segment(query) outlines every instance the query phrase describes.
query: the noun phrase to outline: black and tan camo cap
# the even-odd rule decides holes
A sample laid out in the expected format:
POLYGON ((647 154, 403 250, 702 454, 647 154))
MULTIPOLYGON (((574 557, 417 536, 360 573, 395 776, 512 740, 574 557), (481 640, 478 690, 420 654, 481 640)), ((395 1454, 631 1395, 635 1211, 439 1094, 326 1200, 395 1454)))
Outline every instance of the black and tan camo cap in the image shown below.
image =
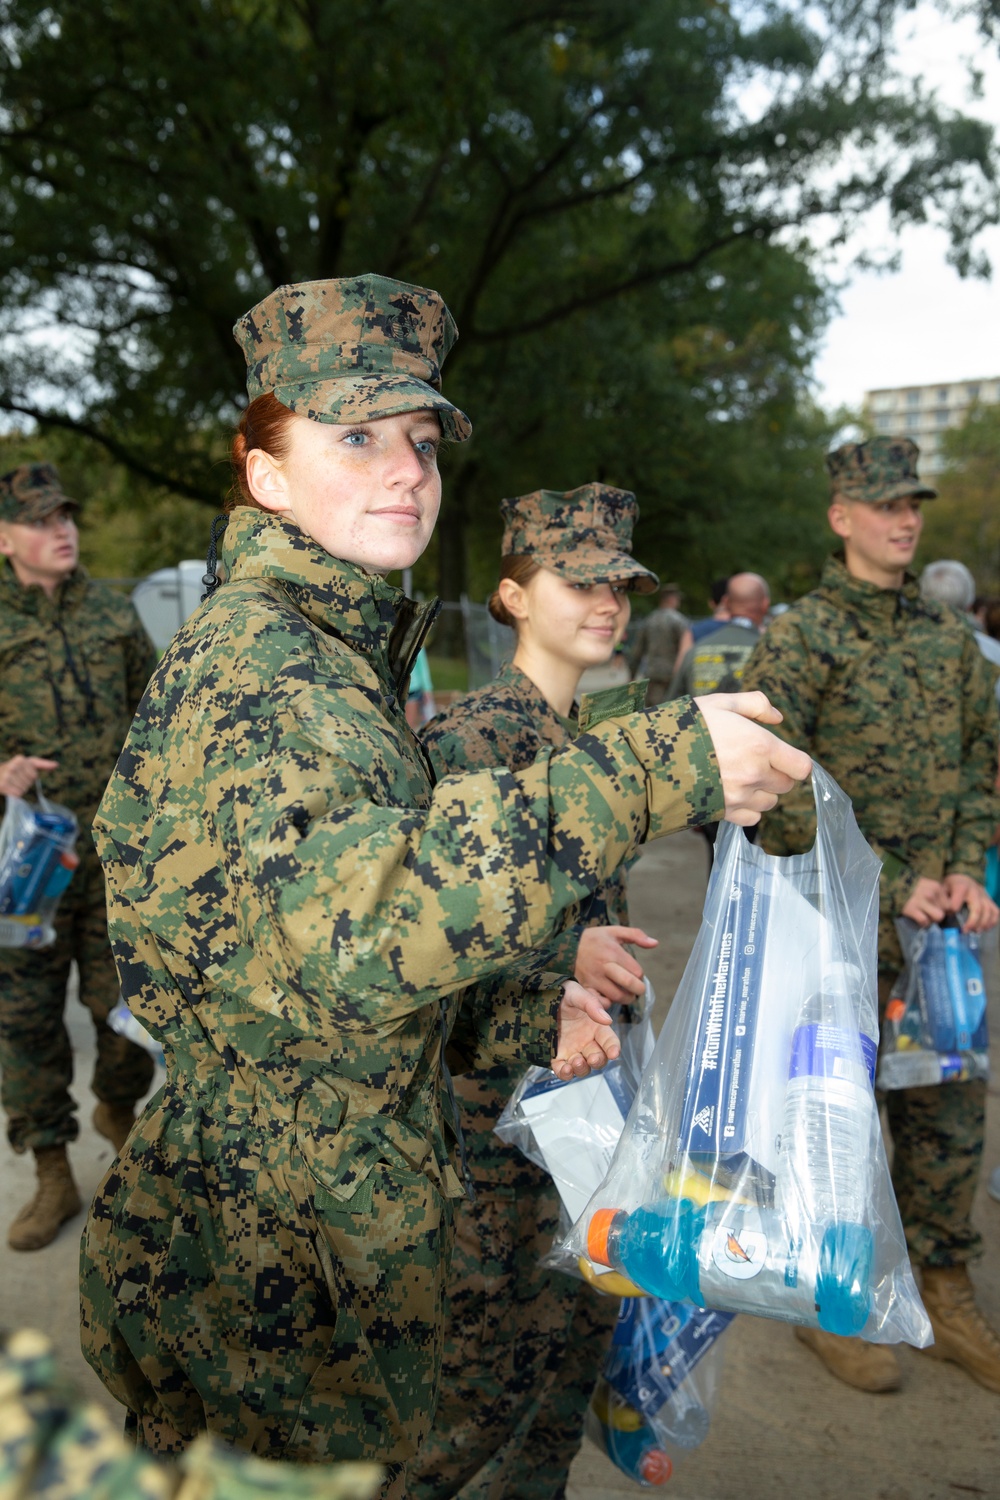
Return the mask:
POLYGON ((567 492, 541 490, 500 502, 504 525, 502 556, 525 555, 576 583, 625 582, 638 593, 654 592, 658 584, 657 576, 632 558, 632 531, 640 510, 633 493, 594 482, 567 492))
POLYGON ((319 421, 343 424, 427 409, 437 412, 445 436, 459 442, 471 436, 471 421, 441 394, 441 365, 458 336, 455 322, 438 292, 370 273, 354 277, 312 281, 280 286, 237 321, 233 330, 248 365, 247 388, 251 399, 268 392, 295 413, 319 421))
POLYGON ((831 485, 831 492, 852 500, 874 503, 911 496, 915 498, 932 499, 938 492, 917 478, 918 445, 909 438, 883 436, 861 444, 847 443, 827 454, 825 462, 831 485))
POLYGON ((23 524, 27 524, 44 519, 55 511, 66 506, 79 509, 79 502, 63 493, 58 472, 54 465, 47 463, 24 464, 0 476, 0 520, 23 524))

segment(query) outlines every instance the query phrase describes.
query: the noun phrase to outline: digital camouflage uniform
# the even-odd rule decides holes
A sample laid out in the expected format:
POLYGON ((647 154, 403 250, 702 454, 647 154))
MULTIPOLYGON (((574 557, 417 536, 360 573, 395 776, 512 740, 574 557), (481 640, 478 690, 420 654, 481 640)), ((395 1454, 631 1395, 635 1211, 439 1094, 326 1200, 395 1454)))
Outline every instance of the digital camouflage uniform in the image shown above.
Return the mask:
POLYGON ((651 706, 663 701, 667 696, 677 663, 680 644, 689 627, 686 618, 676 609, 660 606, 640 622, 628 652, 629 671, 635 676, 641 668, 648 679, 647 701, 651 706))
POLYGON ((705 723, 689 702, 609 722, 521 772, 493 771, 434 783, 427 758, 405 724, 407 672, 433 611, 413 606, 379 578, 336 560, 289 522, 238 506, 224 534, 225 584, 179 632, 153 677, 101 808, 96 834, 110 889, 110 930, 127 1003, 163 1045, 168 1078, 99 1189, 83 1240, 82 1307, 84 1351, 112 1393, 135 1415, 141 1441, 174 1452, 206 1427, 226 1441, 275 1458, 385 1460, 393 1497, 432 1417, 441 1355, 443 1284, 451 1240, 452 1200, 462 1194, 442 1090, 442 1033, 455 1070, 507 1059, 547 1064, 555 1044, 559 985, 528 1006, 501 971, 546 943, 564 911, 603 883, 647 839, 720 813, 723 796, 705 723))
POLYGON ((669 690, 670 698, 685 695, 695 696, 717 692, 735 692, 744 688, 743 675, 748 661, 760 636, 760 631, 750 623, 742 624, 734 622, 722 623, 702 640, 696 642, 685 655, 672 679, 669 690))
MULTIPOLYGON (((80 998, 93 1016, 98 1049, 92 1087, 99 1101, 130 1106, 147 1091, 154 1069, 148 1053, 110 1030, 104 1020, 118 999, 118 983, 107 933, 104 882, 90 832, 94 815, 155 661, 155 651, 130 602, 77 569, 49 595, 39 586, 22 587, 6 558, 0 565, 0 762, 21 754, 58 760, 58 769, 43 774, 45 796, 68 807, 78 817, 80 864, 60 902, 55 921, 56 943, 43 950, 0 949, 0 1066, 9 1140, 16 1151, 52 1147, 75 1139, 78 1127, 70 1086, 74 1067, 63 1015, 71 961, 78 962, 80 998)), ((51 465, 32 465, 13 471, 0 491, 0 517, 22 522, 68 503, 51 465)))
MULTIPOLYGON (((907 575, 901 590, 885 589, 852 576, 839 553, 828 559, 820 586, 773 622, 757 647, 742 681, 743 689, 762 689, 785 717, 775 732, 815 756, 851 797, 860 827, 881 860, 879 958, 882 999, 903 961, 893 924, 921 876, 937 880, 955 872, 983 880, 985 850, 993 836, 999 810, 993 788, 997 762, 998 721, 990 668, 978 651, 973 633, 963 617, 946 605, 921 600, 915 579, 907 575)), ((969 1219, 983 1142, 985 1084, 974 1082, 892 1091, 886 1098, 894 1145, 892 1178, 911 1254, 916 1262, 944 1266, 964 1262, 981 1251, 980 1240, 969 1219)), ((810 792, 796 788, 762 819, 760 842, 771 854, 799 853, 812 845, 816 826, 810 792)))
MULTIPOLYGON (((492 1133, 524 1067, 500 1064, 455 1078, 477 1198, 458 1207, 454 1261, 448 1283, 448 1315, 441 1389, 434 1425, 407 1477, 412 1500, 514 1496, 522 1500, 552 1500, 563 1493, 568 1470, 581 1442, 586 1408, 616 1320, 617 1304, 561 1273, 545 1271, 538 1262, 551 1246, 559 1222, 559 1196, 549 1176, 492 1133)), ((531 680, 511 664, 490 684, 465 696, 429 725, 422 735, 437 776, 496 768, 525 769, 544 749, 563 747, 604 715, 642 707, 645 683, 588 697, 574 719, 560 717, 531 680)), ((503 556, 526 555, 577 583, 626 579, 648 591, 657 580, 631 556, 631 537, 638 510, 633 494, 592 483, 568 492, 540 491, 503 501, 503 556)), ((536 958, 540 967, 572 977, 580 933, 587 924, 628 923, 624 875, 620 869, 592 896, 563 914, 569 928, 536 958)))
POLYGON ((375 1464, 328 1466, 321 1468, 274 1464, 228 1449, 207 1436, 201 1437, 176 1466, 156 1460, 125 1440, 118 1425, 99 1405, 82 1399, 58 1373, 51 1343, 40 1333, 23 1328, 6 1339, 0 1349, 0 1494, 7 1500, 30 1496, 35 1500, 236 1500, 273 1496, 286 1500, 371 1500, 378 1487, 381 1472, 375 1464))
MULTIPOLYGON (((492 1132, 524 1069, 520 1065, 499 1064, 455 1079, 477 1198, 458 1207, 454 1258, 448 1284, 448 1316, 440 1397, 434 1425, 407 1477, 412 1500, 442 1500, 453 1495, 477 1493, 482 1468, 504 1450, 496 1494, 535 1500, 562 1495, 568 1468, 582 1441, 584 1414, 617 1318, 618 1303, 563 1273, 544 1270, 538 1261, 550 1248, 558 1226, 561 1200, 549 1176, 492 1132)), ((493 682, 461 699, 430 724, 422 737, 437 776, 505 766, 517 772, 531 765, 542 750, 568 745, 610 697, 623 701, 619 689, 583 700, 579 720, 560 717, 524 673, 508 664, 493 682)), ((543 953, 545 968, 572 976, 583 924, 628 924, 625 881, 620 869, 592 897, 565 913, 573 925, 543 953)), ((631 698, 641 708, 644 685, 631 698)))

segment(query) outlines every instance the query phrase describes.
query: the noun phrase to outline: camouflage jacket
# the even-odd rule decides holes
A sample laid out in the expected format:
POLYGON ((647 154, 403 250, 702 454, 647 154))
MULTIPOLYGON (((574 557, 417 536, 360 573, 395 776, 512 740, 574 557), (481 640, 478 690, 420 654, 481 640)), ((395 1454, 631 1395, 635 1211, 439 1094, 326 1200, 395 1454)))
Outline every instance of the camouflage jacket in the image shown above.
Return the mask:
MULTIPOLYGON (((785 717, 776 732, 816 757, 851 797, 862 832, 882 860, 880 958, 885 969, 898 967, 900 955, 890 920, 901 911, 920 876, 938 879, 955 872, 983 880, 985 848, 992 839, 1000 809, 993 789, 997 764, 998 718, 989 665, 982 659, 967 621, 949 606, 921 600, 916 582, 908 574, 901 590, 884 589, 850 576, 839 553, 827 560, 820 586, 775 621, 761 639, 745 672, 742 688, 764 690, 785 717)), ((772 853, 804 852, 814 839, 815 817, 808 785, 790 792, 761 822, 761 844, 772 853)))
POLYGON ((124 741, 135 709, 155 664, 156 652, 128 599, 90 580, 83 569, 76 569, 51 598, 38 586, 22 587, 8 562, 0 564, 0 761, 22 753, 59 760, 59 769, 42 777, 43 791, 51 799, 69 807, 85 826, 91 822, 124 741))
POLYGON ((680 643, 688 626, 686 618, 676 610, 661 607, 656 609, 640 622, 627 654, 630 671, 635 675, 644 661, 644 673, 651 680, 669 683, 675 667, 680 643))
POLYGON ((280 1495, 285 1500, 373 1500, 382 1473, 375 1465, 277 1466, 228 1448, 203 1435, 175 1467, 159 1461, 126 1440, 117 1421, 92 1399, 83 1399, 58 1372, 51 1341, 33 1329, 21 1329, 6 1338, 0 1352, 0 1495, 10 1498, 30 1495, 35 1500, 110 1500, 114 1494, 125 1500, 256 1500, 280 1495))
POLYGON ((716 692, 734 692, 744 688, 743 673, 760 635, 759 631, 749 623, 743 624, 734 621, 721 624, 703 639, 696 642, 685 655, 671 681, 669 696, 698 695, 716 692))
MULTIPOLYGON (((517 668, 508 663, 491 683, 464 696, 422 730, 422 738, 437 776, 505 767, 518 772, 531 765, 542 751, 569 745, 580 731, 589 729, 607 714, 643 706, 645 681, 634 691, 616 689, 584 697, 575 717, 566 719, 555 712, 538 688, 517 668)), ((590 924, 628 924, 624 870, 618 870, 593 894, 567 908, 562 916, 567 926, 525 964, 519 974, 526 993, 551 985, 560 990, 567 977, 572 977, 581 928, 590 924)), ((463 1123, 472 1126, 475 1133, 490 1132, 523 1069, 523 1064, 498 1063, 455 1078, 455 1088, 463 1107, 463 1123)), ((483 1153, 507 1151, 497 1140, 472 1145, 473 1166, 483 1153)), ((508 969, 505 980, 516 983, 518 974, 508 969)))
POLYGON ((442 1034, 472 1067, 503 1057, 548 1062, 555 1039, 554 1005, 524 1007, 519 983, 509 995, 458 993, 545 945, 565 910, 607 879, 643 840, 719 815, 723 799, 706 724, 689 702, 610 721, 521 772, 489 771, 434 782, 427 756, 404 721, 408 671, 432 612, 323 550, 292 524, 243 506, 230 517, 222 549, 227 582, 179 631, 154 674, 101 807, 95 830, 109 888, 109 927, 126 1002, 164 1047, 168 1077, 99 1190, 88 1219, 82 1266, 84 1351, 118 1400, 189 1437, 202 1425, 243 1446, 290 1457, 394 1457, 413 1453, 433 1411, 448 1223, 442 1200, 462 1193, 442 1125, 442 1034), (388 1262, 412 1275, 411 1308, 395 1307, 385 1287, 388 1262), (364 1254, 342 1259, 356 1226, 363 1230, 364 1254), (393 1198, 383 1220, 372 1214, 373 1191, 393 1198), (276 1293, 262 1306, 261 1277, 276 1293))

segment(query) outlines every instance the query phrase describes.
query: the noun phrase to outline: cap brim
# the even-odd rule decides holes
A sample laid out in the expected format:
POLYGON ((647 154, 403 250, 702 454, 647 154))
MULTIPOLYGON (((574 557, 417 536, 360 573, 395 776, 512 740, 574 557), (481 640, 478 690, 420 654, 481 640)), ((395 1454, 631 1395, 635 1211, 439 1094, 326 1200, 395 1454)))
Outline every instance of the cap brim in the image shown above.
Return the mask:
POLYGON ((444 435, 452 441, 461 442, 471 436, 472 426, 469 418, 427 383, 406 375, 365 375, 332 380, 285 382, 273 388, 276 399, 297 414, 315 420, 342 425, 423 410, 432 410, 438 415, 444 435))
POLYGON ((888 486, 875 496, 861 495, 853 495, 847 490, 841 489, 840 493, 845 494, 847 499, 873 504, 909 497, 916 499, 932 499, 938 497, 938 491, 920 482, 902 481, 896 484, 888 486))
POLYGON ((541 549, 531 551, 531 556, 538 562, 574 582, 593 584, 608 582, 627 584, 632 591, 645 594, 654 592, 659 586, 658 576, 642 566, 629 554, 608 552, 595 548, 578 550, 571 556, 546 556, 541 549))
POLYGON ((15 516, 6 518, 14 524, 27 524, 44 519, 58 510, 66 507, 81 510, 80 502, 64 494, 60 494, 41 501, 26 501, 15 516))

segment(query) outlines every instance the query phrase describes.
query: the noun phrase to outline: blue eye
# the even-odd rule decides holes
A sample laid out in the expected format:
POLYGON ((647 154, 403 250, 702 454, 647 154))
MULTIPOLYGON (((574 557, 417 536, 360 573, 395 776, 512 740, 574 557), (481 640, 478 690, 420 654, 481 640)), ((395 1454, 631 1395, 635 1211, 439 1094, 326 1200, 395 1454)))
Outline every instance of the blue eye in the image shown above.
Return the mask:
POLYGON ((435 440, 431 439, 419 440, 414 444, 416 451, 425 456, 433 457, 437 451, 437 444, 435 440))
POLYGON ((353 446, 360 446, 364 444, 368 441, 368 435, 362 431, 353 431, 345 434, 344 442, 353 446))

